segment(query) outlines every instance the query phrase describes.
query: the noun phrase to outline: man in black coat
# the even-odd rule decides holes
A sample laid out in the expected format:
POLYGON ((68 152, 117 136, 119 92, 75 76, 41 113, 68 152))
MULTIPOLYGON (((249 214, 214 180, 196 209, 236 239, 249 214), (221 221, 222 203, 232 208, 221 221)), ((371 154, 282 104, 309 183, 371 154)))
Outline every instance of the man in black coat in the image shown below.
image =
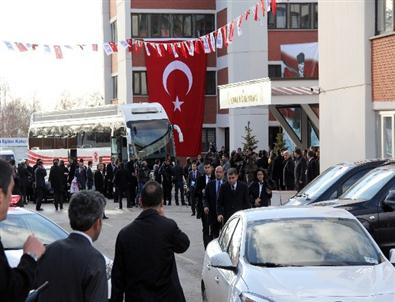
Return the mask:
MULTIPOLYGON (((95 190, 99 192, 104 195, 105 191, 105 182, 104 169, 104 165, 103 163, 99 163, 97 166, 97 170, 95 171, 94 178, 95 190)), ((105 209, 103 209, 103 219, 108 219, 108 218, 105 214, 105 209)))
POLYGON ((88 161, 88 167, 86 171, 87 179, 87 188, 88 190, 92 190, 94 182, 94 175, 92 169, 93 162, 92 161, 88 161))
POLYGON ((220 191, 218 196, 217 207, 217 218, 219 223, 225 224, 230 217, 236 212, 240 210, 251 208, 251 204, 249 199, 249 195, 248 188, 247 184, 241 181, 238 181, 238 174, 236 168, 230 168, 228 171, 228 181, 221 186, 220 191))
POLYGON ((294 162, 290 155, 288 151, 284 151, 283 154, 284 158, 283 167, 283 184, 285 188, 285 190, 294 190, 295 182, 294 172, 295 168, 294 162))
POLYGON ((184 253, 188 248, 190 243, 186 234, 181 231, 173 220, 164 217, 163 192, 160 184, 154 181, 150 181, 145 184, 141 193, 141 203, 144 211, 130 224, 121 230, 116 240, 115 255, 112 271, 112 287, 111 302, 123 302, 125 297, 125 302, 185 302, 185 297, 178 276, 174 253, 184 253))
POLYGON ((43 164, 42 160, 39 160, 38 163, 37 167, 34 173, 35 173, 35 179, 36 199, 36 210, 38 211, 42 211, 41 204, 44 197, 46 191, 46 187, 45 178, 47 174, 46 170, 43 166, 43 164))
POLYGON ((132 207, 131 197, 130 192, 129 186, 131 182, 131 176, 124 166, 124 164, 123 163, 119 163, 118 167, 115 173, 114 180, 115 190, 115 194, 114 201, 118 199, 119 205, 119 209, 123 209, 122 202, 123 196, 126 196, 127 200, 127 206, 128 208, 132 207))
POLYGON ((70 225, 73 230, 66 239, 56 241, 48 246, 45 254, 38 263, 35 284, 39 285, 46 281, 50 282, 48 288, 40 294, 38 302, 46 302, 50 301, 65 302, 104 302, 108 301, 108 291, 105 260, 102 254, 93 247, 92 243, 97 240, 101 232, 103 211, 105 199, 103 195, 94 191, 81 191, 74 194, 71 198, 68 213, 70 221, 70 225))
POLYGON ((198 170, 197 169, 197 165, 195 161, 191 163, 191 171, 189 171, 188 178, 189 199, 189 204, 191 205, 192 215, 193 216, 195 216, 196 212, 196 198, 197 200, 196 192, 197 180, 200 175, 198 170))
POLYGON ((209 223, 208 216, 204 214, 203 200, 204 200, 206 186, 210 181, 215 179, 215 176, 213 174, 213 168, 211 162, 207 161, 204 164, 204 175, 198 176, 195 194, 197 199, 196 214, 196 219, 201 219, 202 225, 203 241, 205 249, 210 241, 210 236, 209 223))
POLYGON ((306 184, 308 184, 309 183, 319 175, 319 170, 317 162, 314 151, 310 150, 309 150, 307 154, 307 158, 306 177, 306 184))
POLYGON ((116 159, 112 158, 111 163, 108 164, 106 168, 105 183, 105 188, 107 195, 108 198, 113 198, 113 186, 114 176, 117 168, 115 164, 115 160, 116 159))
POLYGON ((223 178, 224 176, 224 171, 222 166, 217 166, 215 170, 215 180, 212 180, 206 185, 204 197, 204 213, 208 216, 209 230, 209 236, 210 240, 217 238, 219 235, 220 225, 217 219, 217 201, 219 193, 221 187, 224 182, 223 178))
POLYGON ((295 188, 298 192, 299 191, 305 186, 306 180, 305 182, 306 170, 306 161, 302 154, 302 153, 301 149, 296 149, 294 153, 295 155, 295 165, 294 172, 295 184, 295 188))
POLYGON ((60 206, 61 211, 63 208, 63 204, 65 195, 67 188, 66 180, 64 175, 65 171, 65 167, 63 161, 61 166, 59 163, 53 164, 55 165, 51 168, 49 176, 49 180, 53 189, 54 193, 54 200, 55 210, 57 211, 60 206))
MULTIPOLYGON (((10 302, 23 302, 27 296, 29 292, 33 287, 34 274, 37 264, 37 259, 43 255, 45 248, 41 242, 32 235, 30 235, 25 242, 23 249, 23 255, 20 260, 19 265, 15 268, 11 268, 6 257, 1 240, 0 241, 0 300, 10 302)), ((0 221, 6 219, 8 209, 12 194, 13 186, 14 186, 11 166, 5 161, 0 159, 0 221)))
POLYGON ((269 185, 268 177, 265 169, 259 168, 255 173, 254 179, 255 178, 254 182, 249 185, 249 191, 250 201, 253 207, 267 207, 271 205, 272 191, 269 185))
POLYGON ((162 183, 164 194, 164 205, 171 205, 171 201, 172 197, 171 198, 172 184, 172 166, 169 158, 167 158, 163 163, 160 168, 159 173, 161 174, 162 178, 162 183))
POLYGON ((185 206, 184 191, 184 170, 179 161, 180 160, 176 160, 176 164, 175 165, 172 169, 173 182, 175 186, 175 201, 176 205, 179 205, 179 193, 180 191, 181 199, 181 204, 185 206))

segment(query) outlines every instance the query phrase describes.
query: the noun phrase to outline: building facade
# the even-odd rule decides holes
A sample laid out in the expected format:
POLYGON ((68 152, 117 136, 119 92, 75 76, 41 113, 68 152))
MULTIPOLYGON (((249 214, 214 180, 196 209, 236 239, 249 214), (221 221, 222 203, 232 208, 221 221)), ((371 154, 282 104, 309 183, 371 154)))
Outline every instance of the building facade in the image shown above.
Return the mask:
MULTIPOLYGON (((218 148, 225 146, 227 150, 232 150, 243 145, 244 128, 249 122, 253 127, 253 134, 257 136, 259 149, 268 149, 275 139, 276 134, 284 128, 291 144, 302 147, 317 143, 319 135, 318 119, 319 115, 318 97, 312 89, 318 85, 318 72, 311 76, 283 72, 287 69, 282 60, 282 48, 289 44, 292 48, 318 42, 318 1, 278 1, 277 5, 277 16, 270 14, 259 22, 250 22, 243 24, 243 35, 235 38, 229 47, 208 55, 207 63, 204 122, 202 136, 202 151, 206 151, 210 142, 214 142, 218 148), (272 102, 267 106, 233 109, 220 109, 217 86, 232 83, 268 77, 272 78, 272 102)), ((181 40, 200 37, 224 25, 256 3, 256 1, 176 0, 172 1, 152 0, 136 0, 130 1, 111 0, 103 2, 103 28, 105 41, 125 40, 131 37, 157 41, 181 40)), ((147 88, 145 60, 143 53, 137 55, 120 49, 119 52, 105 57, 105 69, 104 78, 106 103, 124 103, 149 101, 147 88)))
POLYGON ((395 153, 394 147, 395 79, 394 73, 395 63, 394 0, 370 0, 368 1, 319 1, 320 79, 320 102, 321 158, 321 167, 325 168, 340 161, 353 161, 372 158, 393 158, 395 153))

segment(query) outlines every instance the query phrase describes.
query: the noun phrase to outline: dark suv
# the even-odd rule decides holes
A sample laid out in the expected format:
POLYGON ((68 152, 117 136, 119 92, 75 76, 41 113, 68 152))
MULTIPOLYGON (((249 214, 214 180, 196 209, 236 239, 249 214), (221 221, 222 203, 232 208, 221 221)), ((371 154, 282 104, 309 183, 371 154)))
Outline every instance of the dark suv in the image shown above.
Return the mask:
POLYGON ((390 248, 395 248, 395 164, 391 164, 374 169, 367 174, 356 183, 337 200, 325 201, 313 204, 316 206, 329 206, 341 208, 347 210, 359 219, 372 235, 384 253, 388 256, 390 248))
POLYGON ((332 166, 322 173, 304 188, 289 200, 286 204, 288 206, 294 206, 307 205, 321 201, 336 199, 367 173, 372 170, 387 163, 387 160, 367 160, 369 161, 364 161, 352 163, 343 163, 332 166))

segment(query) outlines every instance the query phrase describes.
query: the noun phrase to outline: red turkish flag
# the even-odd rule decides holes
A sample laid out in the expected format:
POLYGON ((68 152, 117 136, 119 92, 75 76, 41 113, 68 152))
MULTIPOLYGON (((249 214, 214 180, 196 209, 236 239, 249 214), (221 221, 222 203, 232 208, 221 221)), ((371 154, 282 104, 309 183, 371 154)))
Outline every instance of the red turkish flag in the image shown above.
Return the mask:
POLYGON ((177 156, 196 156, 201 153, 201 137, 203 121, 206 66, 206 57, 202 42, 196 39, 194 47, 194 56, 189 56, 187 49, 178 49, 186 47, 184 43, 180 43, 180 47, 176 46, 179 56, 176 58, 165 51, 165 55, 159 56, 156 49, 152 45, 148 44, 150 55, 145 54, 145 59, 147 70, 147 82, 149 98, 150 102, 159 102, 164 108, 171 122, 174 126, 174 137, 176 145, 176 152, 177 156))

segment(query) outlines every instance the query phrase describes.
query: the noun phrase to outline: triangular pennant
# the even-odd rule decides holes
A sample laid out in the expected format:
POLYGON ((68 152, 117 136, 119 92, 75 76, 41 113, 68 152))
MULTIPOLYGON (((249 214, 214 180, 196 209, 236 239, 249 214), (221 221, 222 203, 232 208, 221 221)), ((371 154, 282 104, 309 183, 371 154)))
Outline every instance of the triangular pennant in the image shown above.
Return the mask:
POLYGON ((109 42, 110 47, 111 47, 113 52, 118 52, 118 49, 117 42, 109 42))
POLYGON ((15 42, 15 44, 21 53, 22 52, 28 51, 28 50, 24 44, 20 42, 15 42))
POLYGON ((112 48, 108 42, 107 42, 103 44, 103 48, 107 56, 112 54, 113 52, 112 48))
POLYGON ((125 40, 121 40, 119 41, 119 45, 120 45, 125 49, 127 49, 129 46, 128 42, 125 40))
POLYGON ((265 0, 261 0, 261 4, 262 16, 264 17, 266 12, 265 9, 265 0))
POLYGON ((270 7, 271 5, 271 10, 274 17, 276 14, 276 0, 271 0, 271 4, 270 7))
POLYGON ((156 42, 155 47, 159 56, 162 57, 161 46, 158 42, 157 44, 156 42))
POLYGON ((149 49, 148 44, 147 42, 144 42, 144 45, 147 56, 150 56, 151 54, 149 49))
POLYGON ((257 3, 254 8, 254 20, 257 21, 259 20, 259 13, 258 15, 259 9, 259 4, 257 3))
POLYGON ((92 44, 92 51, 97 52, 98 50, 98 44, 92 44))
POLYGON ((32 45, 31 44, 32 50, 36 50, 37 49, 39 45, 37 44, 33 44, 32 45))
POLYGON ((73 49, 72 46, 68 45, 64 45, 64 48, 71 50, 73 49))
POLYGON ((63 59, 63 54, 61 48, 61 46, 57 45, 52 46, 54 47, 56 59, 63 59))
POLYGON ((245 13, 245 20, 247 21, 250 15, 251 11, 250 9, 247 9, 245 13))
POLYGON ((212 52, 215 52, 216 50, 216 42, 214 34, 214 32, 211 32, 209 36, 210 46, 212 52))
POLYGON ((11 42, 7 41, 3 41, 6 46, 9 50, 14 50, 14 49, 11 42))
POLYGON ((241 17, 240 15, 237 21, 237 30, 238 36, 241 36, 242 35, 242 31, 241 27, 243 19, 243 18, 242 14, 241 17))
POLYGON ((206 54, 211 53, 211 50, 209 45, 208 36, 206 35, 207 36, 202 36, 201 39, 203 41, 204 51, 206 54))
POLYGON ((234 35, 234 27, 235 29, 234 21, 230 22, 232 23, 227 24, 227 32, 228 32, 227 36, 228 44, 232 43, 234 35))
POLYGON ((271 11, 270 2, 270 0, 265 0, 265 3, 266 11, 269 12, 271 11))
POLYGON ((45 44, 46 45, 43 45, 45 52, 46 52, 50 53, 51 51, 51 49, 49 45, 45 44))
POLYGON ((163 45, 166 52, 168 49, 168 43, 164 43, 163 45))
POLYGON ((222 33, 223 41, 224 41, 223 43, 224 47, 227 47, 229 45, 228 34, 227 30, 228 26, 226 25, 220 28, 220 29, 222 33))
POLYGON ((86 44, 78 44, 79 48, 83 51, 85 48, 86 44))
POLYGON ((221 27, 217 32, 216 42, 216 46, 219 50, 220 49, 223 47, 223 39, 221 27))
POLYGON ((194 56, 195 50, 194 41, 192 40, 190 41, 188 41, 184 42, 190 56, 194 56))
POLYGON ((170 44, 174 57, 176 58, 180 57, 179 56, 177 52, 174 44, 172 43, 170 44))

